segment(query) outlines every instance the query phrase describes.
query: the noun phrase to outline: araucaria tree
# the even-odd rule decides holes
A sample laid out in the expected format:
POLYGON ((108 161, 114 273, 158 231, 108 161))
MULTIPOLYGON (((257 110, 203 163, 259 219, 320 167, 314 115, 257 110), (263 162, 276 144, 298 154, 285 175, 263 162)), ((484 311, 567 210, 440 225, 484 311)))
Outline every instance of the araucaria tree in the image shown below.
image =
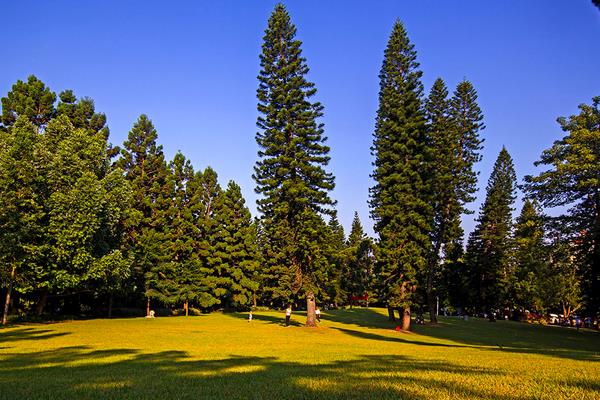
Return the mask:
POLYGON ((536 202, 529 199, 525 199, 521 212, 516 221, 514 229, 514 270, 513 281, 510 285, 509 295, 512 305, 518 308, 531 310, 546 311, 545 297, 543 292, 545 288, 549 273, 549 250, 545 243, 544 219, 536 202))
POLYGON ((430 205, 430 169, 428 165, 430 158, 430 151, 427 139, 426 120, 422 102, 423 87, 420 80, 422 73, 416 60, 416 53, 401 22, 396 21, 385 52, 380 74, 379 108, 377 114, 372 153, 375 157, 373 177, 376 185, 370 190, 371 198, 370 203, 372 216, 376 222, 374 227, 380 238, 378 265, 385 289, 384 297, 393 318, 393 309, 400 308, 402 313, 402 329, 410 330, 410 312, 417 283, 417 274, 425 268, 430 246, 429 236, 432 224, 432 209, 430 205))
POLYGON ((526 176, 526 191, 544 207, 570 207, 566 215, 556 218, 566 235, 566 240, 572 244, 580 270, 581 285, 586 308, 591 314, 600 311, 600 96, 594 98, 591 105, 580 105, 578 115, 557 119, 567 136, 554 142, 552 147, 544 151, 536 165, 548 166, 548 170, 541 172, 538 176, 526 176))
POLYGON ((476 227, 470 235, 467 246, 466 261, 469 279, 466 284, 471 288, 471 303, 477 311, 486 312, 504 305, 509 287, 512 272, 511 265, 512 237, 512 215, 516 186, 516 176, 511 156, 506 149, 502 148, 496 161, 487 185, 486 198, 481 208, 476 227))
POLYGON ((256 228, 241 192, 241 188, 234 181, 230 181, 225 191, 221 192, 216 202, 214 231, 211 236, 213 242, 211 248, 213 253, 211 269, 216 281, 221 306, 227 309, 246 307, 250 305, 258 288, 255 276, 259 267, 259 257, 256 239, 256 228))
MULTIPOLYGON (((141 115, 135 123, 123 145, 121 156, 117 162, 117 166, 124 170, 126 179, 130 182, 132 193, 132 207, 134 211, 130 215, 129 227, 124 238, 126 252, 132 264, 133 276, 133 287, 140 289, 147 295, 150 291, 145 276, 153 266, 157 265, 161 257, 161 233, 165 226, 165 221, 161 221, 168 204, 162 193, 167 184, 168 171, 161 146, 157 144, 157 133, 150 119, 145 115, 141 115)), ((146 313, 150 313, 150 298, 147 296, 146 313)))
POLYGON ((448 93, 444 81, 438 78, 435 82, 426 103, 429 137, 435 156, 432 163, 433 174, 432 183, 432 203, 434 211, 434 223, 431 235, 432 247, 426 275, 426 290, 431 322, 437 322, 436 309, 436 289, 441 273, 441 261, 452 263, 451 254, 457 254, 456 247, 462 246, 463 232, 460 223, 462 214, 471 212, 464 206, 473 200, 477 182, 477 175, 472 166, 481 159, 480 151, 482 147, 482 141, 479 137, 479 133, 484 127, 482 122, 483 116, 477 102, 477 94, 472 84, 466 80, 459 83, 451 100, 447 99, 448 93))
POLYGON ((267 243, 266 257, 272 269, 278 273, 278 279, 284 286, 284 290, 278 290, 282 300, 289 300, 298 293, 305 297, 307 302, 307 326, 315 326, 315 295, 317 288, 315 273, 323 269, 327 262, 323 234, 326 228, 321 214, 331 214, 331 208, 334 204, 328 193, 334 188, 334 177, 324 169, 329 161, 329 147, 325 145, 323 126, 318 120, 322 115, 322 105, 311 100, 317 91, 314 84, 306 79, 309 68, 301 53, 301 42, 295 38, 296 30, 284 5, 277 4, 268 22, 260 57, 259 87, 257 91, 259 116, 257 120, 258 131, 255 137, 259 147, 259 159, 255 166, 256 192, 262 196, 257 202, 267 243))
MULTIPOLYGON (((343 289, 347 293, 351 306, 353 305, 353 296, 373 295, 369 292, 371 289, 371 282, 373 275, 374 251, 374 244, 371 238, 367 237, 363 230, 358 213, 355 212, 351 228, 346 247, 344 251, 345 255, 344 270, 342 285, 343 289)), ((366 304, 368 307, 369 301, 367 297, 366 304)))

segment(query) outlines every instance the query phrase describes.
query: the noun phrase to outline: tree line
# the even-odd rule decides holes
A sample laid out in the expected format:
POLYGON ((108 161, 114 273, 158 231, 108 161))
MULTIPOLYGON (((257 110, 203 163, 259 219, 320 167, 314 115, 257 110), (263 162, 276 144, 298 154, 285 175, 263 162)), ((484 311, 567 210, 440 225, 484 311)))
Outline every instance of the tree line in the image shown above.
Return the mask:
POLYGON ((598 169, 600 130, 600 98, 580 107, 580 114, 558 120, 567 135, 543 152, 537 164, 549 168, 536 176, 526 176, 521 186, 526 199, 518 219, 512 220, 518 185, 511 155, 503 147, 487 184, 486 196, 465 249, 462 216, 474 212, 467 207, 475 198, 485 125, 474 85, 465 79, 451 93, 440 77, 425 96, 416 50, 400 20, 393 25, 380 72, 379 104, 371 150, 374 160, 369 204, 377 239, 368 238, 356 213, 347 238, 336 216, 333 175, 327 168, 330 159, 322 117, 325 107, 315 100, 316 87, 307 77, 309 68, 286 7, 277 4, 268 22, 261 49, 257 96, 257 133, 258 156, 254 169, 259 216, 252 218, 239 186, 231 180, 224 189, 212 167, 197 171, 181 152, 166 160, 154 125, 146 115, 140 115, 122 146, 111 146, 105 114, 96 112, 93 99, 76 97, 70 89, 57 95, 34 76, 16 82, 3 100, 0 133, 0 272, 4 302, 4 324, 10 311, 25 314, 92 312, 102 307, 110 315, 114 306, 151 309, 158 306, 184 310, 244 309, 253 306, 282 307, 290 303, 306 302, 307 326, 315 326, 315 304, 351 305, 357 297, 387 307, 392 320, 398 310, 403 330, 410 328, 410 313, 424 305, 435 323, 439 306, 477 313, 505 308, 543 312, 560 308, 567 314, 583 307, 587 313, 597 313, 600 302, 600 185, 598 169), (543 207, 570 206, 564 215, 549 217, 543 207))

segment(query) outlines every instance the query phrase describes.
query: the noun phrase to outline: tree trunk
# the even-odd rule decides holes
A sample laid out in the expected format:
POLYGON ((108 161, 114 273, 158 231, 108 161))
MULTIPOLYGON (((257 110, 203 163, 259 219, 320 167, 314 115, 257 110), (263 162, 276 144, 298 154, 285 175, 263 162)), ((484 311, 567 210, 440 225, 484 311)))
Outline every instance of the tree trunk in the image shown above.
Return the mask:
POLYGON ((401 327, 402 331, 410 331, 411 316, 410 311, 410 307, 407 307, 403 310, 401 327))
POLYGON ((48 293, 45 289, 41 294, 39 299, 36 305, 36 313, 39 317, 42 314, 45 307, 47 303, 48 297, 48 293))
POLYGON ((184 303, 185 316, 187 317, 189 314, 188 309, 189 311, 189 304, 187 299, 184 303))
POLYGON ((436 301, 434 293, 433 283, 433 279, 438 267, 441 247, 441 238, 443 234, 443 228, 437 240, 429 261, 429 266, 428 270, 426 291, 430 320, 431 323, 437 323, 436 301))
POLYGON ((253 307, 256 308, 257 306, 257 299, 256 292, 253 292, 253 307))
POLYGON ((150 315, 150 299, 148 296, 147 300, 146 311, 146 316, 149 317, 150 315))
POLYGON ((3 317, 2 321, 2 325, 6 325, 8 322, 8 317, 10 306, 11 297, 14 278, 16 273, 16 266, 13 266, 11 273, 10 279, 7 290, 4 309, 3 317))
POLYGON ((112 291, 109 295, 108 310, 108 317, 109 319, 112 318, 112 314, 113 300, 113 294, 112 291))
POLYGON ((388 306, 387 311, 388 309, 388 320, 391 321, 396 321, 395 315, 394 313, 394 309, 392 307, 388 306))
POLYGON ((307 304, 307 315, 306 326, 309 327, 317 327, 316 323, 315 302, 314 294, 312 291, 308 291, 306 296, 307 304))

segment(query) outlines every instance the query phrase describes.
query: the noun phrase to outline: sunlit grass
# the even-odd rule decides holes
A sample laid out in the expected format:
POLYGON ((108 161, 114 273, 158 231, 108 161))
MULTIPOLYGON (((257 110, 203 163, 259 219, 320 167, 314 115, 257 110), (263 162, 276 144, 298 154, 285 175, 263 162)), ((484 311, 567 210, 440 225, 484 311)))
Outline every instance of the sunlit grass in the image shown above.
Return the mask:
POLYGON ((0 399, 37 399, 124 398, 129 399, 268 398, 386 398, 445 399, 468 398, 530 399, 549 398, 600 399, 600 335, 594 332, 500 321, 496 323, 475 319, 466 321, 446 317, 438 326, 417 326, 414 333, 395 332, 382 310, 357 309, 326 312, 319 329, 303 328, 304 317, 296 313, 293 317, 294 326, 284 328, 282 312, 256 312, 252 323, 246 321, 247 314, 214 314, 197 317, 74 321, 52 324, 23 325, 0 330, 0 399))

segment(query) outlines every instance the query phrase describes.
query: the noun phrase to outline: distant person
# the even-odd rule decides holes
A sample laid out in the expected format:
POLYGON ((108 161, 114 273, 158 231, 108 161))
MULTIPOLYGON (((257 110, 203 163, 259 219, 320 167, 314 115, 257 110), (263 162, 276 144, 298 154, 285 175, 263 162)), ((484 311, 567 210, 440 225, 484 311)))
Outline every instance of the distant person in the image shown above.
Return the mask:
POLYGON ((146 318, 155 318, 155 311, 153 310, 151 310, 149 314, 149 315, 146 316, 146 318))
POLYGON ((251 322, 253 318, 252 310, 251 312, 250 310, 248 317, 248 322, 251 322))
POLYGON ((321 318, 321 313, 320 308, 317 307, 315 311, 316 317, 318 322, 321 322, 320 316, 321 318))
POLYGON ((291 305, 288 305, 288 306, 285 312, 286 317, 285 320, 285 326, 288 327, 290 323, 291 314, 292 312, 291 305))

